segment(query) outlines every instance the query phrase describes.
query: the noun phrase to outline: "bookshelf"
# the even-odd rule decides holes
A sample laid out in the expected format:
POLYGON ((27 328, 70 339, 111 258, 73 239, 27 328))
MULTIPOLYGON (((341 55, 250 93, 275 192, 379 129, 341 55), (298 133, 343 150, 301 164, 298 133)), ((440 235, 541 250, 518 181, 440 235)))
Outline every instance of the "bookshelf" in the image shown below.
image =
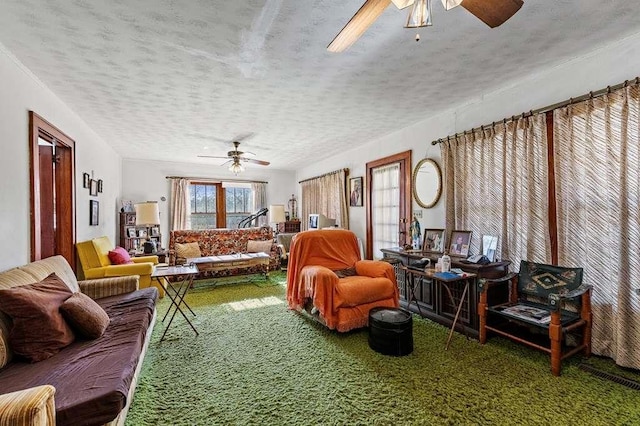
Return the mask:
POLYGON ((136 212, 120 212, 120 240, 119 245, 129 251, 140 251, 145 241, 149 239, 155 242, 158 251, 162 246, 162 240, 159 225, 149 226, 136 226, 136 212))

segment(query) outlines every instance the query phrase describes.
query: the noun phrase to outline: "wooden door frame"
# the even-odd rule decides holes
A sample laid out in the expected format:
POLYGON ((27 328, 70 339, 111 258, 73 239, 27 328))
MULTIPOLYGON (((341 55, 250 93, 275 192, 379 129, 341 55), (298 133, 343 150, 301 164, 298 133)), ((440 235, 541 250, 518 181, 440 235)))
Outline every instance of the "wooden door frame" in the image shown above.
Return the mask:
POLYGON ((406 237, 408 233, 407 227, 411 224, 408 218, 412 218, 411 180, 412 176, 412 151, 409 150, 366 163, 366 186, 367 190, 366 205, 366 259, 373 259, 373 250, 372 209, 372 170, 385 165, 396 163, 400 163, 400 205, 404 207, 405 213, 405 217, 400 219, 404 224, 404 229, 405 241, 398 241, 401 246, 407 243, 406 237))
POLYGON ((42 259, 42 241, 41 237, 42 221, 40 214, 40 170, 39 135, 41 131, 56 139, 56 143, 66 148, 59 154, 69 166, 56 172, 56 197, 57 201, 56 208, 58 224, 64 223, 68 226, 63 229, 59 226, 56 227, 56 244, 59 248, 60 252, 67 260, 75 272, 76 212, 75 185, 75 141, 46 120, 33 111, 29 111, 29 138, 30 160, 30 202, 31 244, 31 261, 42 259))

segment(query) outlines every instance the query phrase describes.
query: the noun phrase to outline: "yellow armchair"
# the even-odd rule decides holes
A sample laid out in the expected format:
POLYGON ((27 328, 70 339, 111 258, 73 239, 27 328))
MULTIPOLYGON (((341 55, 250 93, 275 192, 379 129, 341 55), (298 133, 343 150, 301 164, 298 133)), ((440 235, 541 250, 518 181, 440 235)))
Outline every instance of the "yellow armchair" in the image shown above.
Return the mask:
POLYGON ((144 288, 154 286, 158 289, 160 297, 164 297, 164 288, 156 282, 151 280, 151 276, 155 264, 158 264, 158 256, 133 257, 133 264, 112 265, 108 255, 109 251, 114 249, 113 245, 106 236, 105 236, 86 241, 80 242, 76 244, 79 259, 81 265, 80 278, 88 280, 109 277, 115 277, 133 275, 140 275, 139 287, 144 288))

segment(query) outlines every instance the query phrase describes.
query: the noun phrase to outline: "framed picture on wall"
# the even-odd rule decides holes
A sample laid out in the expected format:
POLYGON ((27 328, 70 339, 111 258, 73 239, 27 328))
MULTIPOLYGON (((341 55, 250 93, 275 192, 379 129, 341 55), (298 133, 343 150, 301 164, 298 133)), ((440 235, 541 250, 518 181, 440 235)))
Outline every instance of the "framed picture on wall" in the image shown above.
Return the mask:
POLYGON ((98 194, 98 183, 96 180, 92 179, 90 181, 90 196, 97 196, 98 194))
POLYGON ((99 202, 96 200, 90 200, 90 226, 97 226, 99 223, 99 202))
POLYGON ((354 178, 350 178, 349 180, 350 202, 350 206, 354 207, 363 206, 363 177, 356 177, 354 178))
POLYGON ((87 173, 83 173, 83 188, 89 188, 90 184, 90 175, 87 173))
POLYGON ((101 179, 100 178, 97 182, 97 191, 98 193, 102 193, 103 191, 103 180, 101 179))

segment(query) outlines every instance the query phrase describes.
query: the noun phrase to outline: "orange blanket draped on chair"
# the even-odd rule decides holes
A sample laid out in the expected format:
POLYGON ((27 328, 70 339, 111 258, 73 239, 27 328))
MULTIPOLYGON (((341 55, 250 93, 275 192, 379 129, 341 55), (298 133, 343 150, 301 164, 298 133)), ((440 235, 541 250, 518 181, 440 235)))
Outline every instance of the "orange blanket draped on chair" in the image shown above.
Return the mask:
POLYGON ((315 230, 298 233, 294 238, 291 245, 287 278, 287 299, 289 308, 302 311, 309 300, 317 310, 323 323, 329 328, 342 332, 367 326, 369 309, 376 307, 399 307, 398 291, 394 269, 388 262, 380 261, 360 260, 359 248, 357 238, 353 232, 346 230, 315 230), (355 267, 355 275, 339 278, 334 271, 344 270, 355 267))

